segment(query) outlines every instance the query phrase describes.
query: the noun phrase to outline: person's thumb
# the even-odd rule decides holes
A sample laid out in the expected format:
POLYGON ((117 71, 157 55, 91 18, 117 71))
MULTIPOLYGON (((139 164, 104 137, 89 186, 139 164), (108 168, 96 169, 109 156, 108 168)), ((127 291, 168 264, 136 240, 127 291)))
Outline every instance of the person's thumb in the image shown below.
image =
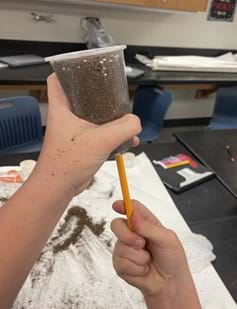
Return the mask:
POLYGON ((66 97, 62 87, 55 73, 54 73, 50 75, 47 80, 47 86, 49 102, 49 107, 51 108, 55 106, 58 108, 61 107, 65 107, 68 109, 70 109, 70 105, 66 97))
POLYGON ((105 141, 105 147, 106 147, 105 151, 109 153, 122 144, 135 136, 141 131, 141 126, 140 119, 136 116, 132 114, 127 114, 122 117, 118 119, 105 124, 98 127, 98 132, 101 137, 101 142, 105 141))
POLYGON ((134 211, 132 217, 132 225, 134 232, 143 237, 154 244, 155 245, 164 248, 168 248, 172 246, 175 234, 175 233, 170 230, 166 229, 154 215, 147 209, 141 205, 139 208, 134 208, 134 211))

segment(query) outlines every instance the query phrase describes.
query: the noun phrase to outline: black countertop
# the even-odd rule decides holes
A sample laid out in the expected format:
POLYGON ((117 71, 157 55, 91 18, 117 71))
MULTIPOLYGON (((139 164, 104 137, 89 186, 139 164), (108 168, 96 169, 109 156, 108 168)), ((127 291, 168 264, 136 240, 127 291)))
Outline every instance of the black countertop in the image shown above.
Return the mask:
MULTIPOLYGON (((197 55, 214 57, 230 51, 231 50, 203 49, 184 48, 164 47, 130 46, 125 51, 126 65, 144 69, 145 73, 143 76, 135 79, 129 78, 127 82, 131 85, 142 85, 183 84, 214 84, 220 86, 228 86, 237 85, 237 73, 213 73, 193 72, 161 71, 159 72, 150 70, 137 62, 134 57, 137 52, 152 57, 156 55, 197 55)), ((10 40, 0 40, 0 56, 34 53, 44 57, 62 53, 85 49, 86 45, 82 43, 43 42, 10 40)), ((48 64, 26 67, 16 68, 0 68, 0 85, 45 85, 48 77, 52 72, 51 66, 48 64)), ((231 51, 236 52, 235 50, 231 51)))
POLYGON ((227 288, 230 292, 234 300, 237 302, 237 228, 236 230, 237 222, 237 216, 233 216, 233 217, 218 219, 210 221, 206 223, 196 224, 191 226, 192 231, 195 233, 200 233, 206 236, 212 242, 214 249, 214 253, 216 256, 216 260, 212 263, 215 269, 225 284, 227 288))
POLYGON ((14 68, 0 68, 0 85, 16 85, 14 86, 23 85, 46 85, 47 81, 47 78, 53 71, 51 67, 48 63, 40 65, 29 66, 14 68))
POLYGON ((182 132, 175 134, 175 135, 181 143, 201 161, 206 165, 213 169, 217 174, 217 176, 222 183, 227 187, 230 192, 237 197, 237 142, 236 144, 237 129, 228 129, 226 130, 209 130, 194 132, 182 132), (229 155, 226 150, 226 145, 228 145, 231 149, 232 154, 236 159, 233 163, 230 159, 229 155))
MULTIPOLYGON (((186 191, 178 194, 169 189, 167 189, 179 210, 189 225, 208 222, 214 219, 224 218, 233 216, 237 216, 237 200, 223 185, 217 178, 213 178, 186 191)), ((143 151, 147 154, 150 160, 159 160, 169 156, 174 156, 180 153, 186 154, 196 159, 187 149, 178 142, 175 143, 153 144, 145 144, 131 150, 137 154, 143 151)), ((155 164, 154 167, 156 169, 155 164)))
POLYGON ((134 64, 130 66, 133 66, 145 70, 145 74, 139 78, 133 79, 128 79, 129 84, 145 85, 148 84, 160 84, 160 85, 164 84, 169 85, 176 84, 212 84, 222 86, 226 86, 237 85, 237 73, 205 72, 194 72, 162 71, 153 71, 149 68, 145 68, 139 64, 134 64))
MULTIPOLYGON (((138 78, 129 78, 127 82, 131 85, 144 85, 183 84, 213 84, 222 86, 226 86, 237 85, 237 73, 212 73, 190 72, 170 72, 165 71, 159 72, 155 71, 142 67, 145 71, 144 75, 138 78)), ((53 71, 49 63, 45 63, 47 64, 30 66, 15 68, 0 68, 0 85, 46 85, 47 78, 53 71)), ((136 65, 132 64, 133 67, 141 68, 141 65, 136 65)))

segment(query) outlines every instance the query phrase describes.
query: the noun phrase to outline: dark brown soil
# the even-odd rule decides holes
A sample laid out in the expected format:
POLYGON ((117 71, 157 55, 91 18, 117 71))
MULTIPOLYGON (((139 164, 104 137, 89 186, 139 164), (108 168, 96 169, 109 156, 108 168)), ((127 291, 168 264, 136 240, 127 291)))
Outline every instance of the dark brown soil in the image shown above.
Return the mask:
MULTIPOLYGON (((100 223, 94 223, 91 217, 89 217, 86 210, 78 206, 76 206, 69 209, 64 219, 64 221, 57 231, 57 235, 51 239, 47 245, 46 250, 42 252, 38 258, 37 263, 45 263, 44 258, 45 251, 46 253, 51 247, 53 251, 53 255, 51 260, 46 260, 45 271, 48 276, 52 274, 54 267, 55 259, 57 254, 68 249, 71 244, 73 245, 77 243, 81 236, 83 229, 87 226, 96 236, 100 236, 104 232, 105 220, 100 223)), ((41 275, 36 268, 31 274, 31 280, 32 288, 34 288, 36 282, 40 279, 41 275)), ((108 241, 108 246, 110 245, 108 241)))
MULTIPOLYGON (((129 99, 127 83, 124 67, 124 59, 118 54, 111 53, 101 54, 68 60, 68 59, 53 62, 53 67, 57 75, 71 106, 72 112, 79 117, 90 122, 97 124, 103 124, 119 118, 123 115, 132 111, 132 105, 129 99)), ((131 146, 131 141, 128 141, 115 150, 111 156, 113 158, 115 154, 126 152, 131 146)))
POLYGON ((82 232, 85 226, 87 226, 96 236, 100 236, 104 231, 105 222, 104 221, 98 224, 99 223, 93 223, 93 221, 87 214, 86 210, 80 207, 77 206, 69 209, 65 218, 65 221, 58 231, 58 235, 51 240, 53 247, 53 251, 56 255, 59 252, 69 249, 67 248, 72 244, 74 245, 79 239, 82 232), (68 231, 68 227, 72 219, 76 219, 76 226, 68 231), (60 242, 54 245, 53 243, 60 239, 61 237, 64 239, 60 242))
POLYGON ((55 71, 68 98, 72 108, 73 113, 82 118, 90 122, 98 124, 102 124, 121 117, 123 114, 131 112, 131 105, 129 102, 126 77, 124 71, 124 65, 123 58, 113 54, 114 53, 108 53, 67 60, 69 59, 54 62, 53 65, 55 71))

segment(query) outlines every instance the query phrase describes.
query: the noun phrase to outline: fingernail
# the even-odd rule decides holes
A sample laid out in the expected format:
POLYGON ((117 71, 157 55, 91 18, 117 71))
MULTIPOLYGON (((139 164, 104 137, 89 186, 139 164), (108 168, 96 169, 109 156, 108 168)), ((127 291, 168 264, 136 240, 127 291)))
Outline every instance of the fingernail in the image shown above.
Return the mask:
POLYGON ((135 249, 139 248, 139 249, 143 247, 144 243, 143 240, 139 239, 137 239, 134 244, 134 248, 137 248, 135 249))

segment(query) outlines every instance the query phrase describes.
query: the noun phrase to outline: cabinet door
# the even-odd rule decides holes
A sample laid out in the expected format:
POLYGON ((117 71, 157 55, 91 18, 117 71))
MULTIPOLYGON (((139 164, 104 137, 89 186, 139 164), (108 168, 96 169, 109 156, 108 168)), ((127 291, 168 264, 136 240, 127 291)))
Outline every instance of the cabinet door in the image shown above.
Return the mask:
POLYGON ((207 0, 95 0, 98 2, 117 4, 131 5, 136 6, 140 6, 157 8, 164 9, 176 10, 191 11, 205 11, 207 6, 207 0))
POLYGON ((157 0, 157 7, 164 9, 178 10, 189 11, 205 11, 207 7, 207 0, 157 0))
POLYGON ((138 6, 150 7, 154 7, 154 9, 157 5, 157 0, 96 0, 96 2, 110 3, 113 4, 120 4, 138 6))

